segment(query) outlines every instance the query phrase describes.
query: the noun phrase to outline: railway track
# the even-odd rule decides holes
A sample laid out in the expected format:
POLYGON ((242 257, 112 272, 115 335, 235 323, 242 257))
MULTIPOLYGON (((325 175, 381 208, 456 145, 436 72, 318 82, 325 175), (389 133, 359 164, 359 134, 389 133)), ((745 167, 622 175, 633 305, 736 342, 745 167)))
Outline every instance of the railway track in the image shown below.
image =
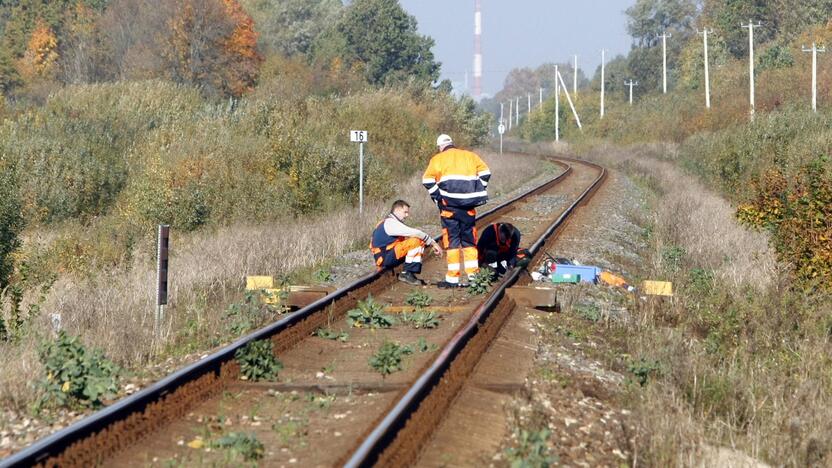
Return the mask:
MULTIPOLYGON (((419 288, 399 283, 392 271, 373 272, 323 299, 237 341, 211 355, 39 442, 0 462, 0 466, 87 466, 99 464, 118 466, 147 466, 173 461, 186 464, 223 462, 214 454, 189 447, 187 442, 209 437, 215 433, 255 433, 268 452, 262 464, 272 466, 296 463, 318 466, 395 466, 413 464, 463 385, 515 306, 505 293, 509 287, 529 281, 521 269, 513 269, 486 296, 470 296, 464 291, 426 289, 437 303, 457 312, 446 314, 438 329, 416 330, 401 326, 383 330, 346 329, 345 313, 370 295, 383 304, 403 305, 405 295, 419 288), (251 342, 270 338, 284 367, 278 383, 248 383, 240 381, 234 352, 251 342), (386 340, 409 345, 418 340, 425 349, 409 357, 404 371, 384 377, 370 370, 367 360, 386 340), (347 330, 351 336, 345 343, 312 336, 321 327, 347 330)), ((524 232, 524 245, 538 259, 578 207, 587 202, 604 181, 607 172, 599 166, 567 158, 554 159, 565 169, 559 176, 478 216, 478 227, 500 220, 509 220, 524 232)), ((443 260, 426 261, 424 277, 444 275, 443 260)))

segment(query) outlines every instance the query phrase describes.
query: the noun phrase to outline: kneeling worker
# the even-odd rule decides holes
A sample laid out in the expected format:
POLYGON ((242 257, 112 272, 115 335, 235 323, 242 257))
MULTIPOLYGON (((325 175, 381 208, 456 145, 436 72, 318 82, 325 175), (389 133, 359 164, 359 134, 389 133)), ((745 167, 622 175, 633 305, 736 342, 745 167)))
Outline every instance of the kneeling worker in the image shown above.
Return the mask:
POLYGON ((519 248, 521 237, 520 231, 510 223, 494 223, 484 229, 477 244, 479 263, 490 266, 498 275, 502 275, 508 270, 519 264, 522 266, 530 261, 527 250, 519 248))
POLYGON ((398 276, 399 280, 412 285, 420 285, 423 283, 415 276, 421 272, 422 264, 422 255, 425 246, 431 247, 436 254, 441 256, 443 251, 433 238, 420 230, 409 227, 403 222, 410 214, 410 205, 402 200, 398 200, 393 203, 390 213, 376 226, 373 232, 370 244, 370 248, 374 256, 376 265, 379 270, 395 267, 404 263, 404 269, 398 276))

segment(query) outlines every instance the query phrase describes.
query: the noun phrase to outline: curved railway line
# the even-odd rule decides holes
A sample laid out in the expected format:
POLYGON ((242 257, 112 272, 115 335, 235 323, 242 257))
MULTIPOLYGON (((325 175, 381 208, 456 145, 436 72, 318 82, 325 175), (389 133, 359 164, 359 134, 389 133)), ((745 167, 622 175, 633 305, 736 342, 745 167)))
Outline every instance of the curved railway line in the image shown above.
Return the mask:
MULTIPOLYGON (((275 466, 299 463, 304 466, 398 466, 415 464, 468 378, 516 306, 505 291, 515 285, 530 282, 524 270, 516 268, 505 275, 486 296, 470 296, 466 291, 427 289, 436 304, 449 310, 438 329, 414 329, 401 325, 386 330, 349 329, 350 339, 344 343, 312 336, 321 327, 347 330, 344 314, 370 295, 385 304, 404 305, 404 296, 418 288, 398 282, 392 271, 374 272, 300 310, 290 314, 146 388, 46 438, 0 462, 0 466, 146 466, 184 457, 193 463, 218 461, 216 453, 196 453, 184 443, 203 433, 238 431, 255 433, 268 449, 262 465, 275 466), (278 383, 248 383, 240 380, 234 353, 248 343, 269 338, 284 366, 278 383), (384 377, 368 368, 368 359, 385 340, 410 345, 418 340, 432 347, 408 357, 404 371, 384 377), (297 436, 280 428, 298 427, 303 439, 289 449, 272 450, 288 437, 297 436)), ((553 243, 572 214, 590 199, 606 178, 606 169, 577 159, 553 158, 565 171, 538 187, 479 215, 478 227, 503 219, 512 222, 523 231, 523 246, 530 249, 536 262, 553 243)), ((432 258, 425 263, 424 278, 444 275, 444 260, 432 258)))

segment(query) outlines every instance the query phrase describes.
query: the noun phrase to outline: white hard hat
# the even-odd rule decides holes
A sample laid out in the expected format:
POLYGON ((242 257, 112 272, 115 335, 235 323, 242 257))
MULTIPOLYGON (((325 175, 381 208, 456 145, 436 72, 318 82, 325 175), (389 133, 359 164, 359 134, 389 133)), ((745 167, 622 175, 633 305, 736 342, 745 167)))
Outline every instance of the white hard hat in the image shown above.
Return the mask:
POLYGON ((436 145, 441 148, 453 144, 453 142, 450 136, 446 134, 441 134, 437 139, 436 145))

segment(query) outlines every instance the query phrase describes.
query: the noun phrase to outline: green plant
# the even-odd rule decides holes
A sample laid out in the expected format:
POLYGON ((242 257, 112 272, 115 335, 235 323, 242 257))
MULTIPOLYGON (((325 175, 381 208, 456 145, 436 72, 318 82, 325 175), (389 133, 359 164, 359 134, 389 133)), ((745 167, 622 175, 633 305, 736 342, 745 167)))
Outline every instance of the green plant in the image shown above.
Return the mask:
POLYGON ((433 300, 431 296, 424 292, 420 291, 413 291, 406 296, 405 300, 406 304, 410 305, 417 308, 422 308, 429 307, 433 300))
POLYGON ((306 393, 306 401, 317 409, 322 410, 328 410, 336 400, 336 395, 334 394, 315 395, 314 393, 306 393))
POLYGON ((665 266, 670 272, 674 273, 678 271, 686 254, 686 252, 684 248, 677 246, 670 246, 662 250, 662 261, 665 266))
POLYGON ((38 412, 44 407, 52 404, 65 407, 76 405, 87 407, 100 407, 104 399, 113 398, 118 391, 120 368, 106 358, 100 350, 88 350, 80 341, 78 337, 69 336, 65 331, 60 331, 56 339, 42 343, 39 352, 39 358, 46 376, 38 385, 44 393, 35 408, 38 412))
POLYGON ((633 361, 629 364, 628 369, 631 373, 635 375, 638 380, 640 386, 644 386, 648 383, 650 376, 660 372, 660 367, 658 361, 651 361, 642 357, 637 361, 633 361))
POLYGON ((313 279, 317 282, 321 283, 332 282, 333 278, 331 270, 324 268, 319 268, 313 272, 313 279))
POLYGON ((486 294, 496 278, 495 272, 489 267, 482 267, 477 275, 471 280, 468 291, 472 295, 486 294))
POLYGON ((393 342, 385 341, 380 348, 369 360, 370 367, 384 376, 397 372, 402 370, 402 361, 403 357, 414 352, 410 347, 401 345, 393 342))
POLYGON ((277 379, 278 373, 283 367, 282 363, 276 358, 273 352, 273 346, 271 341, 267 339, 265 340, 254 341, 249 343, 235 352, 235 358, 240 365, 241 379, 252 381, 260 381, 264 380, 273 381, 277 379))
POLYGON ((416 344, 416 348, 419 352, 423 353, 425 352, 432 351, 438 348, 437 344, 432 343, 428 343, 424 337, 420 337, 416 344))
POLYGON ((329 328, 319 328, 315 333, 315 335, 321 338, 329 340, 336 340, 342 342, 346 342, 349 338, 349 334, 343 331, 337 332, 329 328))
POLYGON ((370 296, 364 301, 360 301, 356 308, 347 312, 347 323, 352 327, 365 327, 373 329, 380 328, 389 328, 395 324, 395 319, 391 316, 384 313, 384 305, 377 302, 370 296))
POLYGON ((557 463, 557 458, 551 454, 547 443, 551 433, 548 429, 542 429, 538 431, 532 430, 520 429, 515 431, 516 445, 505 450, 505 455, 512 468, 545 468, 557 463))
POLYGON ((255 461, 263 458, 265 453, 265 446, 257 438, 255 434, 250 434, 233 432, 218 439, 211 441, 209 445, 212 448, 226 450, 230 451, 235 454, 242 456, 245 461, 255 461))
POLYGON ((264 300, 268 300, 272 298, 266 291, 246 291, 243 302, 231 304, 225 312, 224 317, 226 325, 226 333, 233 337, 239 336, 263 325, 272 319, 277 315, 285 312, 285 308, 278 305, 267 304, 264 300))
POLYGON ((430 329, 437 328, 440 323, 440 317, 435 312, 431 312, 420 310, 417 307, 417 310, 411 313, 406 312, 402 314, 402 322, 409 324, 416 329, 430 329))
POLYGON ((598 322, 601 318, 601 313, 600 309, 596 304, 590 303, 581 303, 573 305, 574 312, 579 316, 587 320, 593 322, 598 322))

